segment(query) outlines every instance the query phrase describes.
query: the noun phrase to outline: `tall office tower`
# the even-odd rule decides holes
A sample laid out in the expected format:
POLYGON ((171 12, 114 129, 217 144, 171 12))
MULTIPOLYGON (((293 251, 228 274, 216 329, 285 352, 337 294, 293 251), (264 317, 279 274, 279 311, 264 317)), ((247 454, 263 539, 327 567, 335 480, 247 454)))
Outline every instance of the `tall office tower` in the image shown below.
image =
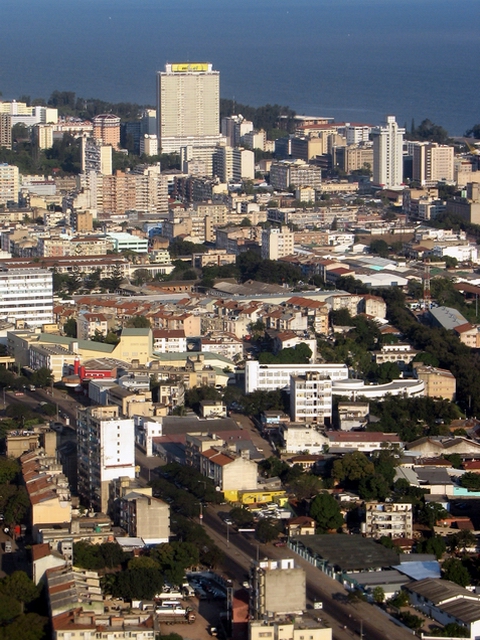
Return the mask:
POLYGON ((162 153, 179 153, 181 148, 187 146, 199 147, 208 146, 215 146, 222 138, 219 131, 220 124, 219 119, 219 72, 212 70, 212 63, 177 63, 166 65, 165 71, 157 72, 157 128, 160 148, 162 153))
POLYGON ((386 187, 398 187, 402 185, 403 181, 403 137, 405 133, 405 129, 399 127, 394 116, 387 116, 384 124, 372 130, 373 138, 374 161, 373 164, 373 181, 375 185, 386 187))
POLYGON ((12 136, 11 131, 12 127, 11 122, 11 118, 10 114, 0 112, 0 147, 12 148, 12 136))
POLYGON ((110 505, 110 485, 112 481, 122 477, 135 478, 135 447, 134 424, 133 419, 124 419, 119 417, 119 410, 117 406, 96 406, 83 409, 78 413, 77 430, 78 493, 86 503, 97 511, 108 513, 110 505))
POLYGON ((93 136, 95 140, 100 141, 105 145, 111 145, 115 149, 119 148, 120 144, 120 127, 121 119, 113 114, 100 114, 93 119, 93 123, 94 127, 93 136))

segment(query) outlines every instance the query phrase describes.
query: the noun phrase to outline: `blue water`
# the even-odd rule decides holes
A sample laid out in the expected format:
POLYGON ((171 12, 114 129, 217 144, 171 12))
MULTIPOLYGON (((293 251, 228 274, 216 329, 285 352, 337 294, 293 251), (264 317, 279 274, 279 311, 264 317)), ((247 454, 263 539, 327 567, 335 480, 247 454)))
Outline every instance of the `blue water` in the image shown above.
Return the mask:
POLYGON ((54 89, 74 91, 82 97, 155 104, 155 72, 168 61, 189 60, 209 60, 221 72, 221 96, 257 106, 268 102, 288 105, 303 114, 333 116, 337 120, 378 123, 386 113, 394 113, 401 124, 428 117, 456 136, 480 120, 480 0, 86 0, 0 0, 0 90, 6 100, 25 94, 34 97, 48 97, 54 89))

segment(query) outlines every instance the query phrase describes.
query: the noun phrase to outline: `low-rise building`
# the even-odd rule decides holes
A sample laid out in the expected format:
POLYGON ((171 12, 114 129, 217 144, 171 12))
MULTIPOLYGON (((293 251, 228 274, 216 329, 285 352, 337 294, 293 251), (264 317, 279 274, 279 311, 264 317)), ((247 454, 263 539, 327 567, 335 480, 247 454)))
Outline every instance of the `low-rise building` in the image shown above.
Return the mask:
POLYGON ((404 588, 408 594, 412 605, 438 622, 443 625, 451 623, 460 625, 466 629, 468 638, 473 640, 480 635, 480 596, 450 581, 441 579, 426 578, 406 584, 404 588))
POLYGON ((305 618, 300 618, 292 622, 291 619, 274 621, 267 623, 265 621, 255 620, 249 622, 249 640, 303 640, 307 637, 310 640, 332 640, 332 629, 321 626, 318 622, 305 618))
POLYGON ((365 536, 377 539, 386 536, 392 538, 413 538, 413 530, 412 503, 387 503, 365 502, 365 536))
POLYGON ((450 401, 454 401, 456 396, 456 379, 450 370, 442 369, 431 366, 420 365, 415 367, 415 372, 418 378, 424 381, 425 387, 425 395, 429 397, 445 399, 450 401))

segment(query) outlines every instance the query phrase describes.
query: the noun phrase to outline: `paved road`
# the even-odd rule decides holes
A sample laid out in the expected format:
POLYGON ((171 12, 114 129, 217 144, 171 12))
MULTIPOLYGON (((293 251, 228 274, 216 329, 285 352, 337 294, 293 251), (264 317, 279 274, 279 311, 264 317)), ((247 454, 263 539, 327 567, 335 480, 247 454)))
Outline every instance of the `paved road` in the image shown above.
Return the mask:
POLYGON ((329 577, 287 548, 277 548, 270 545, 263 545, 254 540, 251 533, 230 533, 227 547, 226 526, 215 513, 207 510, 204 516, 204 523, 209 533, 226 555, 226 568, 232 571, 239 581, 243 580, 253 558, 258 557, 281 558, 294 557, 298 565, 302 566, 306 571, 308 604, 312 607, 314 601, 323 601, 323 609, 320 613, 321 618, 332 627, 334 638, 340 640, 351 640, 359 637, 363 630, 363 640, 404 640, 413 636, 411 632, 395 624, 379 609, 367 603, 358 603, 354 605, 347 603, 347 592, 342 585, 329 577))

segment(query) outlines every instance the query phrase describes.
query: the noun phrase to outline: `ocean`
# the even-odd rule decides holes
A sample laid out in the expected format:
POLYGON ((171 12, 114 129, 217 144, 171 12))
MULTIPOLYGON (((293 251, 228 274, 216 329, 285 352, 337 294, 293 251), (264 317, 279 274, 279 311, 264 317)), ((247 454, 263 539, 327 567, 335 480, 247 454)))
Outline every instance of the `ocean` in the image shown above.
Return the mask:
POLYGON ((155 105, 155 74, 168 61, 210 61, 221 74, 221 96, 255 106, 270 103, 286 104, 301 114, 331 116, 337 120, 378 124, 387 113, 396 115, 398 123, 417 124, 426 117, 446 128, 451 135, 461 135, 480 120, 480 0, 76 0, 1 0, 0 89, 6 101, 24 95, 47 98, 55 90, 75 91, 78 96, 155 105))

